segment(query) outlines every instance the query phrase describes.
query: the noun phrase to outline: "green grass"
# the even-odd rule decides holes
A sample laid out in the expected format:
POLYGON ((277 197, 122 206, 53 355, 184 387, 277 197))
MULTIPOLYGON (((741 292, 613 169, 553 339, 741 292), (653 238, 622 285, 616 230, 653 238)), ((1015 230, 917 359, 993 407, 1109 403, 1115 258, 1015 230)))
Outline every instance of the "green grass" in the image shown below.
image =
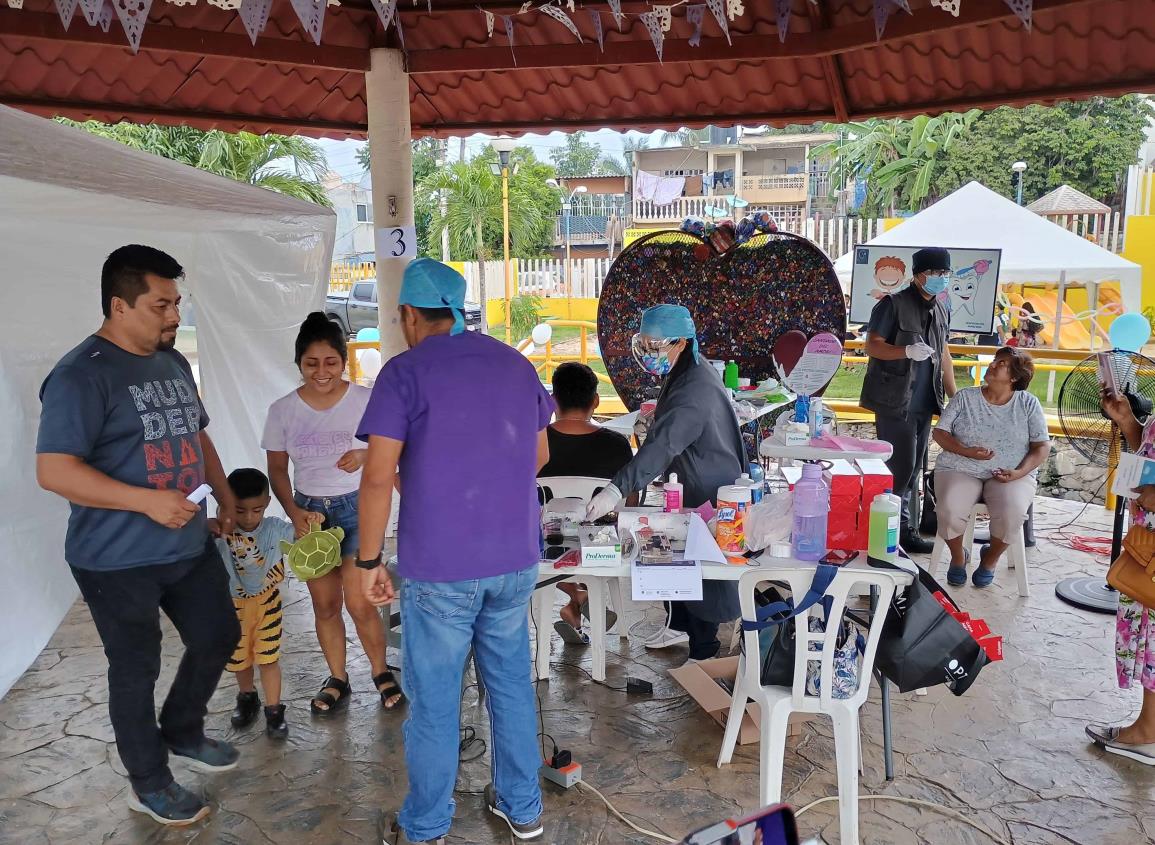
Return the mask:
MULTIPOLYGON (((858 401, 867 364, 857 364, 844 364, 836 374, 825 394, 827 398, 858 401)), ((1061 372, 1055 374, 1054 400, 1047 402, 1047 392, 1050 373, 1042 372, 1036 374, 1029 389, 1040 401, 1045 409, 1052 410, 1056 408, 1058 395, 1064 376, 1061 372)), ((955 374, 956 386, 960 389, 974 385, 973 371, 965 366, 959 366, 956 358, 955 374)))

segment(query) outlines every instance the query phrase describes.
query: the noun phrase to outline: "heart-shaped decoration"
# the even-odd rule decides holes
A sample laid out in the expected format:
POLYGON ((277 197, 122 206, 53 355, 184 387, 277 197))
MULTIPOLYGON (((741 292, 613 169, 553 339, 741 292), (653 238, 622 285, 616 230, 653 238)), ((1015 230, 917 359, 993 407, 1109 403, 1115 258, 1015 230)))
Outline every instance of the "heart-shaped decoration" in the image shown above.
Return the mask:
POLYGON ((786 380, 787 386, 798 395, 812 396, 819 395, 836 373, 841 363, 843 348, 841 340, 833 334, 824 332, 810 338, 797 362, 790 371, 786 380))
POLYGON ((783 334, 776 340, 772 349, 772 356, 777 376, 781 382, 785 382, 804 352, 808 340, 806 334, 800 330, 794 329, 783 334))
POLYGON ((845 329, 845 300, 831 262, 817 246, 802 237, 785 233, 756 234, 744 243, 701 261, 694 252, 707 242, 703 237, 679 231, 662 231, 639 239, 626 248, 613 264, 603 286, 598 309, 598 334, 603 360, 617 392, 632 411, 659 393, 660 380, 641 369, 630 354, 630 341, 639 328, 641 311, 661 302, 686 305, 695 320, 701 353, 710 360, 736 360, 740 376, 756 382, 777 376, 772 355, 777 338, 796 328, 808 338, 827 331, 839 340, 845 329))

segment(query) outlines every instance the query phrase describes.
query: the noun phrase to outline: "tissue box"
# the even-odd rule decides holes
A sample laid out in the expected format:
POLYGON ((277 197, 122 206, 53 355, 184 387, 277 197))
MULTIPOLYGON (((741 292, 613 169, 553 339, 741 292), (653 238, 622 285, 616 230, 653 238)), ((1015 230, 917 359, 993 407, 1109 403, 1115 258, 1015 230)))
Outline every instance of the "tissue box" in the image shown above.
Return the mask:
POLYGON ((604 526, 582 525, 578 530, 581 554, 581 566, 594 567, 611 567, 620 566, 622 562, 621 545, 617 529, 612 526, 604 526))

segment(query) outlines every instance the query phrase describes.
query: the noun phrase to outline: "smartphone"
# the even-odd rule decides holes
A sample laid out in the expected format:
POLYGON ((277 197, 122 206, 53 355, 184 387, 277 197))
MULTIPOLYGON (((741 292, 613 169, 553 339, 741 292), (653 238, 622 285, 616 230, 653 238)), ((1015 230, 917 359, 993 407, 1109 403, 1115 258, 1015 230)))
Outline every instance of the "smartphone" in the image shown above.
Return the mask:
POLYGON ((839 566, 849 563, 856 559, 859 555, 859 551, 830 550, 822 559, 822 563, 839 566))
POLYGON ((798 835, 793 813, 785 804, 768 807, 740 820, 726 820, 698 831, 684 840, 684 845, 799 845, 798 835))

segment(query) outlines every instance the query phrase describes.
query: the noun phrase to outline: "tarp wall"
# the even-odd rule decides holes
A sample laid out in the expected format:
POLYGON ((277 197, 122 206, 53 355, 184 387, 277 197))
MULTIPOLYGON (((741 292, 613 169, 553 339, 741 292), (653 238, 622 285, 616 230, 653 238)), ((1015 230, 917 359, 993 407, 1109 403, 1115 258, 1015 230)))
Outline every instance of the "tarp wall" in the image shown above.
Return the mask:
MULTIPOLYGON (((128 243, 146 243, 171 253, 187 270, 185 289, 195 301, 200 374, 213 437, 226 468, 265 465, 258 440, 268 405, 299 382, 292 360, 293 339, 304 315, 323 306, 335 233, 335 217, 330 211, 220 179, 148 155, 123 151, 145 161, 118 163, 161 189, 155 202, 120 196, 112 179, 104 192, 6 176, 0 152, 0 243, 4 272, 0 285, 0 536, 0 691, 1 697, 42 650, 78 593, 62 555, 68 507, 62 499, 38 489, 34 449, 40 411, 38 387, 57 360, 100 325, 99 282, 101 264, 111 250, 128 243), (198 204, 245 211, 181 208, 180 202, 199 191, 198 204), (160 165, 161 174, 139 172, 146 166, 160 165), (219 197, 204 191, 208 178, 219 197), (271 197, 264 215, 259 211, 265 198, 271 197)), ((111 154, 115 172, 120 146, 85 138, 98 144, 89 155, 111 154)), ((10 110, 0 109, 0 151, 4 145, 10 110)), ((78 132, 41 121, 54 131, 78 132)))

